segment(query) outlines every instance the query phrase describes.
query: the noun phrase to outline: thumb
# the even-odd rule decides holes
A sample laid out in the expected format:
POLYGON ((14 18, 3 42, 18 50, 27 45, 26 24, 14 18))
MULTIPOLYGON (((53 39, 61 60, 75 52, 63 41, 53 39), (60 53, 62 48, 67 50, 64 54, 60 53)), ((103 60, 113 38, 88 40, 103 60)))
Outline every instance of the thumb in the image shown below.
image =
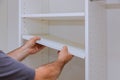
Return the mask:
POLYGON ((34 43, 36 43, 37 40, 40 40, 40 37, 37 36, 30 39, 30 41, 34 43))
POLYGON ((62 51, 67 52, 68 52, 68 50, 67 46, 64 46, 62 50, 62 51))

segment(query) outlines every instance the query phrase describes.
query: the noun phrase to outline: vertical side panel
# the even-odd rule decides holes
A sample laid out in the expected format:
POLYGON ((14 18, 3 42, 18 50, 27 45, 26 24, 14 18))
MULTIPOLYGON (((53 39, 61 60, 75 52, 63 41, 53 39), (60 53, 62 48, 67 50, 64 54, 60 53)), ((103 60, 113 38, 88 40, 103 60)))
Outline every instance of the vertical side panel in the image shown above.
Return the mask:
POLYGON ((120 72, 120 63, 119 65, 120 57, 120 34, 119 36, 120 32, 120 8, 118 9, 108 9, 107 12, 107 25, 108 23, 107 28, 108 28, 107 31, 107 37, 108 35, 107 40, 108 38, 107 42, 108 40, 107 44, 108 42, 107 47, 108 52, 107 55, 107 64, 108 62, 107 71, 107 75, 108 79, 106 80, 120 80, 120 74, 119 76, 120 72))
POLYGON ((89 0, 88 3, 88 14, 86 20, 87 20, 86 24, 87 22, 86 30, 88 39, 87 41, 86 48, 87 52, 86 61, 86 80, 106 80, 106 55, 107 53, 106 44, 107 46, 106 39, 107 41, 106 36, 107 35, 106 28, 106 11, 104 5, 105 2, 103 1, 91 1, 89 0))
POLYGON ((23 7, 22 4, 23 0, 19 0, 18 4, 19 2, 19 9, 18 7, 19 11, 18 9, 19 13, 18 17, 19 19, 18 18, 19 22, 18 25, 19 25, 18 29, 19 27, 19 33, 18 31, 19 37, 19 41, 18 39, 19 43, 19 46, 23 45, 22 44, 22 37, 21 39, 22 35, 22 27, 21 29, 22 25, 22 20, 21 16, 23 13, 24 12, 23 9, 24 5, 23 7))

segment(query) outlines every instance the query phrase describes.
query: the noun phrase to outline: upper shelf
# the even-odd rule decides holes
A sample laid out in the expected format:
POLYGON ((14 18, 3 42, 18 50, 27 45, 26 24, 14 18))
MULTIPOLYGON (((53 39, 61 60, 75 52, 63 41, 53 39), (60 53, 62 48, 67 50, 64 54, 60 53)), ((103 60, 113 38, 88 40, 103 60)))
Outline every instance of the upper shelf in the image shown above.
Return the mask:
POLYGON ((82 13, 55 13, 41 14, 24 14, 23 13, 22 18, 30 18, 44 20, 84 20, 85 18, 85 13, 81 12, 82 13))
MULTIPOLYGON (((38 43, 46 46, 57 50, 61 50, 63 46, 67 46, 70 53, 76 56, 81 58, 85 58, 85 50, 84 46, 81 45, 70 41, 59 38, 55 36, 49 35, 39 35, 41 38, 42 39, 36 42, 38 43)), ((23 39, 29 40, 31 38, 35 36, 33 35, 23 35, 23 37, 22 35, 23 39)))

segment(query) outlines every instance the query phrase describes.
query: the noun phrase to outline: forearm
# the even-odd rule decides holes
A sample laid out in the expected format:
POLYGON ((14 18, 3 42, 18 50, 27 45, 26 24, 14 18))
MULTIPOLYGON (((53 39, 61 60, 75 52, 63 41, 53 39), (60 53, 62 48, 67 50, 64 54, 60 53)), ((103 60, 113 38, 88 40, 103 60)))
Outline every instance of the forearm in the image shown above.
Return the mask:
POLYGON ((23 46, 21 47, 16 49, 8 53, 7 55, 18 61, 21 61, 29 55, 29 52, 27 51, 28 50, 23 47, 23 46))
POLYGON ((61 62, 57 60, 57 61, 54 62, 46 65, 44 65, 41 67, 37 69, 36 68, 36 73, 35 80, 57 80, 57 79, 59 76, 63 68, 66 63, 62 62, 61 62))

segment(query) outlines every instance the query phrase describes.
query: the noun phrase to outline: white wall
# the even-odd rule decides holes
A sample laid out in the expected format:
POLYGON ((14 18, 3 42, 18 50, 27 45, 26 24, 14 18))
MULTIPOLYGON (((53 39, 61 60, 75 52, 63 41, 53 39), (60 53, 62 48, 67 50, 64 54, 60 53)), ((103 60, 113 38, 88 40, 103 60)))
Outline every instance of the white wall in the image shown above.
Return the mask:
POLYGON ((0 50, 4 50, 2 51, 6 52, 10 51, 18 47, 18 1, 20 0, 0 0, 0 50))
POLYGON ((18 6, 19 8, 18 1, 20 0, 8 0, 8 51, 10 51, 18 47, 19 41, 19 35, 18 37, 19 33, 19 29, 18 27, 19 23, 18 25, 19 16, 18 18, 19 13, 18 15, 19 11, 19 10, 18 6))
POLYGON ((108 47, 107 45, 108 49, 108 55, 107 53, 108 59, 107 58, 108 61, 108 68, 107 69, 108 71, 107 76, 108 74, 108 79, 106 80, 120 80, 120 9, 109 9, 107 12, 107 16, 108 26, 108 30, 107 28, 108 32, 108 47))
POLYGON ((7 50, 8 46, 7 48, 8 40, 7 42, 8 38, 7 27, 7 0, 0 0, 0 50, 2 50, 6 52, 7 52, 8 48, 7 50))

